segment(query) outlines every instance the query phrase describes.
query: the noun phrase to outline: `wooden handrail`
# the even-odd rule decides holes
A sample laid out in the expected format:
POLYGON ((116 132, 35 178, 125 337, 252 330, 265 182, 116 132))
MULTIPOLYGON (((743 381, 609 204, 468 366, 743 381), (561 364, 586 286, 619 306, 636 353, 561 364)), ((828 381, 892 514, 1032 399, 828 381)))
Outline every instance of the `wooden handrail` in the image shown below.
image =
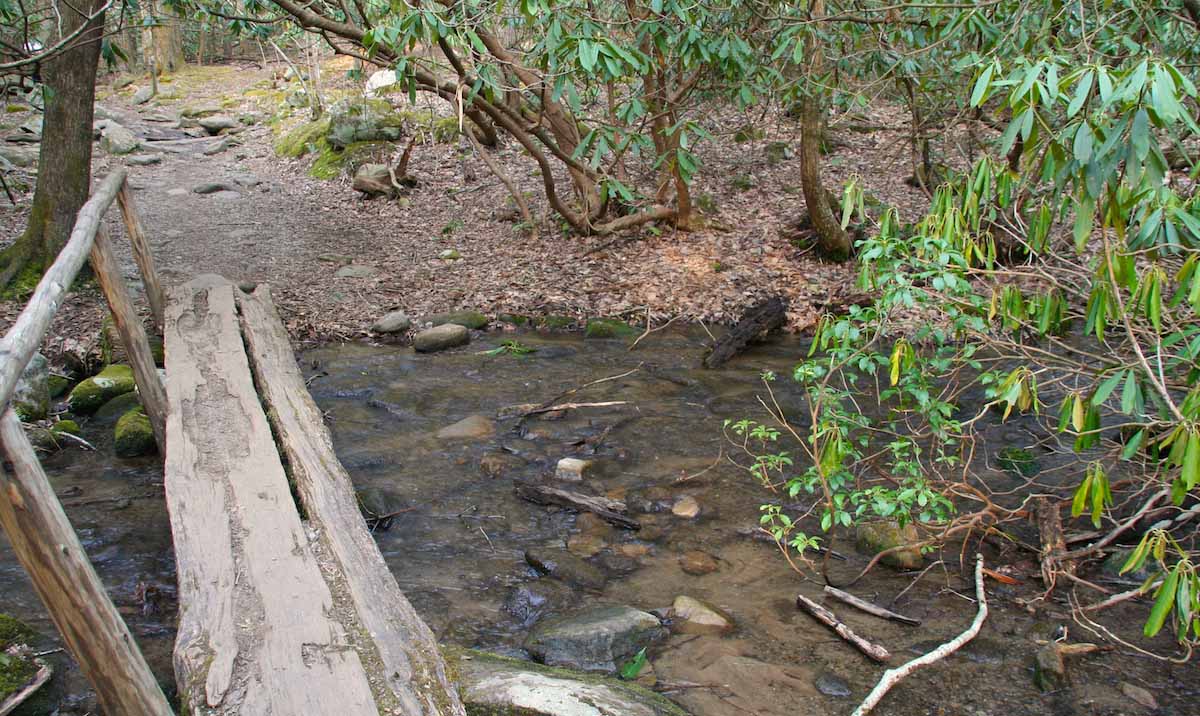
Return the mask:
POLYGON ((41 343, 66 292, 89 255, 131 363, 138 389, 161 451, 165 449, 166 394, 154 364, 147 336, 134 308, 101 220, 120 193, 122 213, 153 311, 157 305, 156 321, 161 321, 162 294, 140 223, 129 195, 124 168, 107 176, 80 210, 67 243, 45 273, 25 308, 0 342, 0 437, 12 469, 0 472, 0 525, 81 670, 92 684, 106 713, 166 716, 173 712, 130 632, 104 589, 60 504, 15 413, 7 405, 24 370, 41 343))

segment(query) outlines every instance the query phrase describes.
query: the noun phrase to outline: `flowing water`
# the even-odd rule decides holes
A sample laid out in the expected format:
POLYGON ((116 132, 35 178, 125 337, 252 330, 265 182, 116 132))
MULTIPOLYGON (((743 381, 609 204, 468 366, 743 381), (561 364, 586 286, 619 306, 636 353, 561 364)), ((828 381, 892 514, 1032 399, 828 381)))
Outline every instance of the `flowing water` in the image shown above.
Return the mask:
MULTIPOLYGON (((775 400, 802 425, 803 397, 786 377, 807 346, 790 339, 758 346, 721 372, 697 369, 707 335, 692 329, 657 332, 631 353, 624 341, 587 341, 574 334, 492 333, 457 351, 422 356, 405 347, 352 344, 315 349, 300 356, 314 398, 327 415, 336 450, 358 488, 395 514, 376 539, 399 584, 442 641, 516 655, 532 622, 541 616, 595 603, 620 603, 646 609, 668 607, 679 594, 702 599, 732 615, 737 628, 725 636, 675 635, 649 653, 660 688, 698 716, 850 713, 883 671, 794 607, 797 591, 819 599, 821 585, 793 573, 775 545, 756 530, 761 503, 777 498, 728 461, 739 449, 721 434, 724 418, 764 417, 761 370, 778 372, 775 400), (518 498, 514 484, 543 483, 623 500, 643 528, 632 532, 518 498), (537 574, 526 562, 525 552, 565 547, 602 569, 604 585, 576 589, 537 574), (560 398, 563 403, 617 403, 495 421, 505 407, 560 398), (438 439, 437 431, 473 414, 495 420, 493 433, 469 439, 438 439), (554 481, 555 465, 564 456, 593 460, 594 468, 580 484, 554 481), (525 355, 483 353, 512 337, 536 351, 525 355), (675 516, 671 506, 688 495, 701 507, 695 519, 675 516), (546 602, 531 606, 529 589, 546 602)), ((1072 687, 1043 695, 1032 684, 1032 660, 1038 642, 1066 624, 1071 641, 1095 641, 1055 602, 1030 615, 1015 600, 1037 594, 1037 581, 1011 587, 989 583, 992 611, 980 636, 959 654, 904 681, 877 714, 1107 714, 1148 712, 1121 692, 1127 683, 1153 691, 1162 713, 1193 714, 1199 679, 1194 666, 1175 666, 1114 652, 1071 661, 1072 687)), ((174 593, 169 528, 160 495, 161 473, 154 461, 119 461, 97 454, 66 453, 45 461, 98 570, 160 676, 169 676, 174 593)), ((894 608, 924 621, 920 628, 889 623, 833 605, 849 626, 892 649, 892 666, 930 649, 965 628, 975 614, 974 590, 953 549, 894 608)), ((1 609, 54 633, 6 546, 0 550, 1 609)), ((881 567, 854 588, 858 595, 886 604, 910 584, 913 578, 881 567)), ((66 675, 42 702, 87 709, 80 677, 64 664, 66 675)), ((848 560, 833 563, 834 574, 844 581, 867 563, 849 544, 836 546, 848 560)), ((1011 423, 986 428, 985 443, 1008 446, 1024 437, 1011 423)), ((1138 611, 1115 611, 1108 616, 1126 636, 1136 632, 1138 611)), ((1017 483, 998 470, 984 475, 998 490, 1017 483)), ((1028 561, 1028 554, 1013 550, 1004 559, 1028 561)), ((809 506, 803 499, 786 507, 798 512, 809 506)))

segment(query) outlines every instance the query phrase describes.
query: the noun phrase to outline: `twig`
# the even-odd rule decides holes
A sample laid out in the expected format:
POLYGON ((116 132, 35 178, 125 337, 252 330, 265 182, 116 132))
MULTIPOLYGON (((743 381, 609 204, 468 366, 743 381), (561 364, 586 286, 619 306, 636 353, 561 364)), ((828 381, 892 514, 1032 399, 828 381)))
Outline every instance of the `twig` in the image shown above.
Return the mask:
POLYGON ((797 595, 796 601, 797 606, 831 629, 843 639, 858 649, 868 657, 878 662, 885 662, 890 658, 890 654, 885 647, 872 643, 857 635, 831 611, 803 595, 797 595))
POLYGON ((910 673, 921 667, 935 663, 956 651, 978 634, 988 613, 983 574, 983 556, 977 553, 976 558, 975 582, 978 610, 976 616, 967 630, 930 652, 914 659, 894 669, 890 669, 885 672, 876 686, 851 716, 866 716, 898 682, 910 673))
POLYGON ((492 552, 495 553, 496 551, 494 545, 487 534, 481 526, 477 525, 477 528, 485 538, 490 547, 492 552))
POLYGON ((522 415, 527 416, 537 414, 572 409, 596 407, 605 407, 627 405, 627 401, 607 401, 603 402, 575 403, 564 403, 541 407, 529 410, 522 415))
POLYGON ((854 595, 826 584, 824 590, 826 594, 869 614, 885 619, 916 626, 921 625, 921 620, 906 616, 876 605, 854 595))
POLYGON ((934 567, 945 563, 939 559, 929 565, 924 569, 911 581, 909 585, 896 595, 890 603, 890 606, 895 606, 902 596, 914 586, 934 567))
POLYGON ((629 346, 628 351, 632 352, 643 339, 655 332, 660 331, 668 327, 676 320, 682 316, 679 314, 675 315, 662 325, 656 328, 651 328, 650 315, 650 309, 647 307, 646 316, 646 330, 629 346))
POLYGON ((671 484, 674 485, 685 483, 701 476, 707 473, 716 467, 722 460, 724 456, 723 445, 720 449, 719 454, 712 464, 700 471, 689 475, 683 475, 673 480, 671 484))

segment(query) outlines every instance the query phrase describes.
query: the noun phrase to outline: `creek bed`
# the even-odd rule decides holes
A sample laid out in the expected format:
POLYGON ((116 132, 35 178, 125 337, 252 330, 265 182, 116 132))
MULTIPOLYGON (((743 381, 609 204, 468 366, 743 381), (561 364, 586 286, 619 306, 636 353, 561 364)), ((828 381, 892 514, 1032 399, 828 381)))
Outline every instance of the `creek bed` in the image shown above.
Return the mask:
MULTIPOLYGON (((763 418, 761 370, 776 371, 775 398, 789 415, 803 415, 804 399, 787 375, 808 346, 791 338, 759 346, 719 372, 698 369, 706 334, 692 329, 657 332, 632 353, 621 340, 585 340, 576 334, 491 333, 456 351, 424 355, 405 347, 350 344, 313 349, 299 357, 318 405, 326 412, 337 453, 359 489, 398 511, 375 537, 402 589, 443 642, 519 656, 531 624, 548 615, 596 604, 621 604, 649 610, 667 607, 681 594, 704 600, 732 616, 736 629, 725 635, 675 635, 648 652, 661 684, 684 685, 669 695, 698 716, 848 713, 868 692, 882 671, 794 607, 797 590, 818 598, 821 585, 801 579, 756 529, 762 503, 775 498, 722 456, 737 450, 722 435, 723 419, 763 418), (544 483, 624 500, 643 529, 624 530, 517 498, 514 484, 544 483), (602 576, 576 587, 537 575, 525 553, 568 547, 602 576), (624 373, 630 374, 573 393, 570 402, 624 402, 540 416, 495 420, 504 407, 548 401, 584 384, 624 373), (565 456, 595 461, 581 483, 554 483, 555 466, 565 456), (438 438, 438 431, 473 415, 495 421, 468 438, 438 438), (523 355, 483 353, 512 337, 536 351, 523 355), (671 511, 682 497, 694 497, 700 514, 690 519, 671 511)), ((1011 587, 989 583, 993 611, 979 638, 956 656, 907 680, 890 695, 879 714, 945 714, 1148 713, 1122 693, 1123 683, 1151 690, 1164 713, 1187 713, 1200 685, 1197 670, 1114 653, 1079 658, 1071 663, 1072 687, 1043 695, 1033 684, 1032 662, 1037 642, 1067 624, 1073 642, 1097 639, 1072 623, 1065 605, 1054 603, 1031 616, 1014 601, 1035 596, 1041 584, 1035 581, 1011 587)), ((174 597, 174 568, 156 460, 120 461, 102 446, 98 454, 69 451, 47 459, 46 466, 103 579, 164 683, 169 683, 174 597)), ((947 561, 906 594, 896 608, 924 620, 920 628, 888 623, 834 605, 848 625, 891 648, 895 665, 959 633, 975 613, 954 549, 941 556, 947 561)), ((27 620, 47 635, 54 632, 6 545, 0 549, 0 610, 27 620)), ((40 702, 59 705, 64 713, 87 711, 86 686, 62 658, 59 677, 40 702)), ((854 588, 854 593, 885 603, 910 584, 911 577, 880 567, 854 588)), ((984 443, 1004 448, 1020 438, 1019 421, 987 426, 984 443)), ((1105 621, 1133 639, 1142 612, 1132 605, 1111 612, 1105 621)), ((868 559, 842 543, 848 561, 832 568, 842 580, 858 572, 868 559)), ((996 469, 984 476, 999 489, 1018 482, 996 469)), ((1070 468, 1069 456, 1046 455, 1047 465, 1070 468)), ((1160 638, 1154 647, 1167 652, 1171 643, 1160 638)))

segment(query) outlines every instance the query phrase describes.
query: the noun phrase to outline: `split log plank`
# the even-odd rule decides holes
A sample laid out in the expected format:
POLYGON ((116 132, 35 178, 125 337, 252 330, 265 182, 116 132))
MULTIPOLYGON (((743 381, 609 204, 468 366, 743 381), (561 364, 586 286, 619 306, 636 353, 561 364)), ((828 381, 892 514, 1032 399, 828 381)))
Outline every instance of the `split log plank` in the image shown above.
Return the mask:
POLYGON ((64 296, 89 254, 95 236, 104 214, 113 201, 126 176, 125 169, 118 169, 104 179, 79 212, 71 235, 52 265, 46 271, 27 304, 0 343, 0 410, 7 406, 21 374, 38 348, 64 296))
POLYGON ((240 334, 232 284, 218 276, 201 276, 176 290, 167 306, 165 339, 168 362, 168 415, 165 485, 178 569, 180 616, 174 655, 179 690, 187 712, 197 714, 337 714, 341 716, 376 716, 392 704, 377 705, 358 653, 351 645, 298 514, 270 428, 255 389, 240 334))
POLYGON ((873 643, 856 634, 831 611, 803 595, 797 595, 797 606, 808 613, 814 618, 831 629, 843 639, 870 658, 878 662, 887 662, 890 658, 890 654, 885 647, 873 643))
POLYGON ((525 484, 518 484, 515 489, 518 496, 525 500, 539 504, 548 504, 560 506, 582 512, 591 512, 613 525, 627 529, 636 530, 640 529, 640 523, 626 516, 626 505, 619 501, 601 497, 590 496, 575 492, 544 486, 525 484))
POLYGON ((144 228, 134 202, 131 191, 127 183, 123 183, 117 197, 117 201, 122 214, 128 238, 131 244, 133 256, 141 277, 154 320, 155 328, 161 333, 163 325, 165 297, 147 240, 144 228))
POLYGON ((0 437, 13 468, 0 474, 0 521, 16 554, 69 650, 94 689, 106 713, 163 716, 173 713, 129 630, 107 594, 61 506, 16 415, 8 409, 0 420, 0 437))
POLYGON ((391 712, 403 716, 461 716, 466 713, 455 688, 446 676, 446 667, 433 634, 402 593, 363 520, 349 476, 337 458, 320 411, 309 394, 267 286, 259 286, 250 297, 238 292, 245 341, 262 396, 271 416, 279 444, 284 451, 309 525, 316 528, 345 588, 362 629, 350 632, 369 636, 373 642, 355 646, 360 649, 377 650, 383 669, 371 676, 387 683, 402 709, 391 712))
POLYGON ((100 227, 95 237, 91 251, 91 261, 97 279, 109 305, 113 321, 129 359, 137 388, 160 451, 165 451, 165 429, 167 409, 166 392, 159 377, 147 336, 129 295, 121 270, 113 253, 106 229, 100 227))

